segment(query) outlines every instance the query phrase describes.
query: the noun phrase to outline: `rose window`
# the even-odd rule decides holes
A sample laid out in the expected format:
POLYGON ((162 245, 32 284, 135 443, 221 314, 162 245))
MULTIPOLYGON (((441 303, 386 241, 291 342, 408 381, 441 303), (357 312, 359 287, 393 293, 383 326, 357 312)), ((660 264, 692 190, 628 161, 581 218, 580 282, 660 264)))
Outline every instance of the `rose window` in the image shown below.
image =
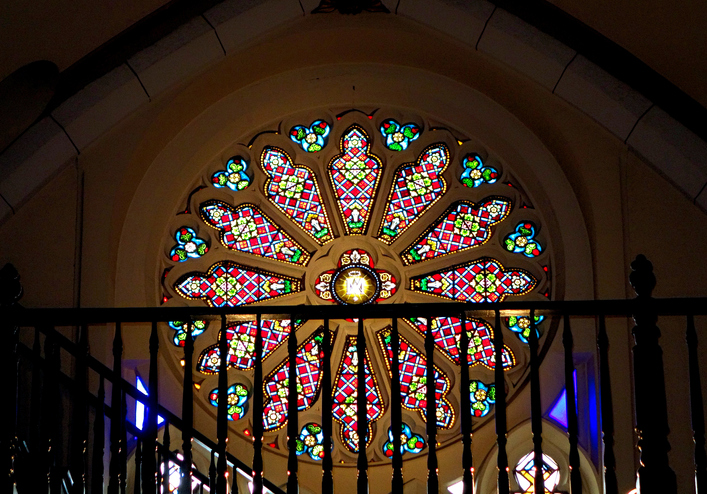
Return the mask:
MULTIPOLYGON (((331 304, 350 305, 440 301, 499 302, 513 296, 539 300, 552 297, 550 238, 542 217, 513 167, 478 141, 414 115, 399 120, 400 112, 379 110, 370 116, 353 109, 338 115, 324 112, 311 118, 288 119, 228 149, 199 174, 165 235, 161 299, 164 304, 230 307, 251 304, 331 304)), ((357 359, 356 321, 332 319, 328 335, 317 320, 262 320, 264 380, 254 384, 256 322, 231 321, 225 328, 229 355, 220 356, 218 342, 221 326, 200 320, 191 326, 195 343, 195 375, 203 410, 215 417, 218 400, 217 377, 222 357, 227 359, 229 374, 228 415, 232 429, 244 439, 252 429, 252 386, 263 386, 265 446, 274 454, 287 454, 286 433, 289 379, 296 378, 301 429, 296 448, 301 460, 316 462, 323 457, 321 419, 322 342, 328 337, 332 345, 332 416, 340 431, 332 452, 337 463, 354 464, 359 445, 356 421, 358 365, 364 365, 369 432, 366 438, 372 460, 392 457, 392 438, 399 433, 404 459, 425 452, 425 421, 436 420, 441 449, 459 436, 460 331, 469 335, 470 399, 475 422, 490 419, 495 402, 493 337, 498 330, 506 333, 502 362, 510 399, 527 377, 529 317, 520 315, 503 319, 499 328, 492 319, 467 318, 436 317, 429 321, 420 317, 400 318, 400 375, 403 412, 402 431, 390 430, 391 331, 388 321, 364 321, 366 348, 364 363, 357 359), (435 341, 433 384, 425 378, 424 336, 429 324, 435 341), (290 376, 286 340, 296 330, 298 343, 296 376, 290 376), (427 417, 427 387, 435 384, 437 407, 435 417, 427 417)), ((175 359, 179 360, 189 326, 183 320, 169 323, 175 359)), ((551 320, 534 319, 541 345, 549 345, 554 328, 551 320)))

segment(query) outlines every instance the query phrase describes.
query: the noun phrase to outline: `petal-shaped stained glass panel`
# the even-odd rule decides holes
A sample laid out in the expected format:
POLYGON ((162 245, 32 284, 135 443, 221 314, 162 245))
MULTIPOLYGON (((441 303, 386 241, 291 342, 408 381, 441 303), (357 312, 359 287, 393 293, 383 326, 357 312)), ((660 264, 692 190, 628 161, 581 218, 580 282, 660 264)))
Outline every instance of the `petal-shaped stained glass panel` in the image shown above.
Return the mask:
MULTIPOLYGON (((358 339, 354 336, 348 336, 346 342, 342 358, 336 375, 332 402, 334 419, 341 424, 341 440, 351 452, 358 453, 359 439, 357 432, 357 425, 358 369, 359 363, 356 343, 358 339)), ((364 363, 368 424, 372 423, 380 418, 384 412, 384 408, 379 387, 374 375, 371 373, 368 349, 366 349, 364 363)), ((370 427, 365 444, 368 446, 372 438, 370 427)))
MULTIPOLYGON (((412 345, 401 335, 400 340, 399 365, 402 406, 408 409, 419 412, 422 418, 426 421, 427 393, 428 380, 426 374, 427 360, 422 352, 412 345)), ((438 367, 434 366, 435 397, 437 405, 436 414, 436 422, 438 427, 448 429, 452 427, 455 417, 454 411, 449 401, 446 397, 450 389, 450 380, 438 367)), ((391 367, 393 355, 392 351, 391 330, 389 326, 376 333, 382 350, 385 356, 385 361, 392 379, 391 367)))
POLYGON ((201 257, 207 253, 209 249, 206 241, 198 237, 195 231, 191 228, 183 226, 176 231, 175 236, 177 243, 171 250, 169 256, 172 261, 177 262, 183 262, 191 258, 197 258, 201 257))
POLYGON ((311 255, 298 243, 277 225, 258 208, 251 204, 243 204, 235 208, 221 201, 212 200, 201 204, 200 209, 201 218, 208 225, 219 230, 221 243, 229 249, 306 267, 311 255))
POLYGON ((301 125, 293 126, 289 134, 291 139, 300 145, 305 152, 315 153, 321 151, 327 142, 330 131, 330 125, 322 120, 316 120, 308 127, 301 125))
POLYGON ((439 143, 428 147, 421 154, 416 162, 403 165, 396 170, 391 190, 387 202, 384 216, 377 236, 380 240, 389 245, 443 195, 446 190, 446 182, 442 176, 449 163, 449 151, 444 144, 439 143))
MULTIPOLYGON (((413 433, 409 425, 403 422, 401 425, 400 440, 401 438, 400 450, 401 456, 408 452, 415 454, 420 453, 425 446, 425 440, 421 435, 413 433)), ((394 434, 391 426, 388 429, 388 440, 383 447, 383 452, 387 457, 392 458, 394 453, 394 434)))
POLYGON ((395 151, 403 151, 409 146, 410 142, 416 140, 421 134, 421 129, 417 124, 409 123, 402 125, 397 121, 393 119, 389 119, 381 123, 380 131, 385 140, 385 144, 388 149, 395 151))
POLYGON ((404 263, 408 265, 437 257, 467 250, 482 245, 488 241, 492 233, 491 227, 505 219, 511 211, 512 203, 510 199, 502 197, 488 197, 477 205, 468 201, 460 201, 453 205, 409 247, 400 254, 404 263))
POLYGON ((314 172, 307 167, 293 164, 291 158, 282 150, 275 147, 266 147, 263 151, 261 159, 262 168, 268 176, 264 189, 265 195, 273 204, 321 246, 334 238, 331 228, 327 211, 322 201, 319 187, 314 172))
POLYGON ((534 289, 538 280, 525 270, 514 268, 505 269, 500 262, 492 258, 481 258, 476 260, 424 275, 412 277, 410 286, 412 290, 453 300, 466 301, 479 303, 484 302, 500 302, 510 295, 523 295, 534 289))
MULTIPOLYGON (((227 414, 228 420, 236 421, 244 417, 248 409, 248 403, 249 393, 247 387, 243 384, 237 383, 230 386, 227 390, 227 414)), ((209 395, 209 400, 212 406, 218 407, 219 395, 219 388, 214 388, 209 395)))
POLYGON ((318 461, 323 459, 324 455, 324 450, 323 446, 324 440, 324 436, 322 428, 319 424, 311 422, 307 424, 302 428, 299 436, 296 440, 296 455, 299 456, 306 453, 314 460, 318 461))
POLYGON ((495 168, 488 166, 484 166, 482 158, 478 155, 468 154, 462 161, 462 167, 464 170, 459 180, 467 187, 474 188, 481 186, 483 184, 493 184, 499 179, 500 174, 495 168))
MULTIPOLYGON (((250 321, 231 325, 226 328, 226 336, 228 344, 228 368, 235 368, 243 370, 250 370, 255 364, 255 348, 256 322, 250 321)), ((261 320, 261 331, 263 346, 261 357, 264 361, 268 357, 284 342, 290 331, 290 320, 266 320, 261 320)), ((219 372, 220 366, 220 353, 218 343, 203 350, 197 361, 197 370, 204 374, 215 374, 219 372)), ((301 325, 303 321, 299 320, 295 322, 295 329, 301 325)), ((219 341, 222 335, 219 331, 219 341)))
MULTIPOLYGON (((469 344, 467 358, 470 366, 481 364, 490 369, 495 369, 494 333, 490 324, 480 319, 469 318, 465 322, 465 326, 469 340, 469 344)), ((456 364, 460 365, 460 355, 461 319, 452 317, 434 317, 432 321, 432 332, 435 344, 442 353, 456 364)), ((508 346, 504 345, 502 354, 503 368, 507 371, 516 365, 515 355, 508 346)), ((427 318, 411 318, 405 320, 420 334, 424 337, 427 330, 427 318)))
POLYGON ((204 320, 197 320, 192 322, 178 321, 169 321, 168 326, 176 331, 173 338, 174 345, 180 347, 185 347, 186 335, 189 330, 189 326, 191 323, 191 331, 192 339, 196 340, 196 337, 204 333, 209 326, 209 322, 204 320))
POLYGON ((202 299, 206 300, 207 304, 213 307, 235 306, 253 303, 299 292, 302 288, 302 280, 227 261, 220 261, 211 266, 207 273, 192 272, 182 276, 174 285, 174 289, 183 297, 191 300, 202 299))
POLYGON ((478 417, 482 417, 488 414, 495 403, 495 384, 486 384, 481 381, 476 380, 472 380, 469 384, 470 404, 471 410, 474 416, 478 417))
POLYGON ((514 253, 520 253, 530 258, 538 256, 543 252, 543 248, 540 243, 535 239, 537 228, 532 222, 526 221, 518 224, 514 232, 505 237, 504 244, 507 250, 514 253))
MULTIPOLYGON (((321 383, 321 365, 323 357, 322 343, 324 335, 324 329, 320 328, 300 345, 296 354, 296 379, 298 392, 297 403, 297 410, 304 411, 311 407, 318 397, 321 383)), ((263 388, 266 400, 263 412, 263 422, 264 430, 269 431, 279 429, 287 423, 289 386, 289 359, 285 359, 264 379, 263 388)), ((334 333, 330 332, 331 341, 333 341, 334 333)))
POLYGON ((333 158, 328 168, 329 176, 338 208, 344 223, 346 234, 350 235, 365 234, 367 229, 382 170, 382 165, 379 158, 374 155, 370 154, 370 144, 368 136, 360 126, 354 124, 342 136, 340 146, 341 154, 333 158))

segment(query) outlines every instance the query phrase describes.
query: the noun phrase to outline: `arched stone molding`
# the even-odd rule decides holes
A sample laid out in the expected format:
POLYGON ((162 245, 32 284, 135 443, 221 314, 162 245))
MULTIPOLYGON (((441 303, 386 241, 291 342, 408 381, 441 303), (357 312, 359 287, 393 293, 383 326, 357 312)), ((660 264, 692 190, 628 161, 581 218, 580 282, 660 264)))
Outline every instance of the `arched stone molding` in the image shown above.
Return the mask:
MULTIPOLYGON (((315 1, 274 0, 248 3, 228 0, 190 21, 74 95, 31 128, 0 156, 0 219, 7 217, 73 158, 116 125, 156 98, 193 79, 227 56, 239 53, 279 32, 280 26, 296 30, 316 5, 315 1)), ((665 176, 685 194, 703 208, 707 207, 707 195, 704 191, 707 180, 707 143, 625 84, 561 43, 507 12, 484 0, 463 3, 429 2, 404 0, 387 3, 394 15, 420 25, 423 37, 427 28, 485 54, 549 90, 598 122, 665 176)))
MULTIPOLYGON (((569 468, 568 457, 569 445, 565 431, 560 430, 552 423, 543 420, 543 453, 547 454, 555 460, 560 467, 561 477, 557 490, 569 492, 569 468)), ((531 424, 529 420, 519 425, 509 432, 507 450, 509 467, 511 472, 511 492, 519 491, 514 477, 513 472, 520 459, 533 450, 531 424)), ((495 446, 477 468, 476 485, 476 493, 481 494, 492 494, 497 492, 497 468, 496 464, 497 450, 495 446)), ((590 494, 599 494, 601 478, 592 462, 580 446, 579 451, 583 492, 590 494)))
MULTIPOLYGON (((509 112, 480 93, 454 80, 420 69, 363 64, 341 64, 300 69, 281 73, 236 91, 211 106, 182 128, 177 130, 152 163, 144 165, 145 170, 132 198, 120 233, 115 271, 116 275, 114 306, 155 306, 160 289, 160 270, 158 261, 164 254, 165 239, 173 237, 168 227, 194 185, 195 177, 202 175, 216 161, 222 163, 232 155, 235 143, 247 143, 258 131, 271 130, 282 120, 289 121, 290 115, 306 112, 313 117, 319 111, 350 109, 350 74, 356 74, 356 106, 367 112, 379 107, 406 108, 474 139, 500 159, 511 169, 532 198, 537 211, 544 212, 545 228, 552 233, 552 247, 558 268, 554 283, 564 287, 560 299, 590 299, 594 294, 590 244, 579 203, 559 164, 539 139, 509 112), (409 91, 399 91, 400 80, 406 81, 409 91)), ((454 445, 440 450, 440 460, 452 464, 459 455, 458 446, 454 445)), ((161 375, 171 383, 165 389, 179 389, 178 375, 181 369, 173 368, 161 375)), ((204 430, 211 430, 208 413, 199 413, 196 418, 204 430)), ((371 469, 371 475, 383 479, 389 475, 387 466, 371 469)), ((413 458, 408 462, 413 469, 422 468, 422 459, 413 458)), ((283 299, 282 303, 301 303, 297 295, 283 299)), ((180 397, 161 394, 161 400, 177 402, 180 397)), ((316 475, 317 465, 306 465, 301 468, 316 475)), ((443 472, 443 480, 452 479, 456 471, 443 472)), ((487 422, 485 430, 492 430, 492 422, 487 422)), ((257 167, 257 156, 253 156, 252 166, 257 167)), ((290 274, 284 265, 281 273, 290 274)))
POLYGON ((350 104, 347 73, 356 73, 358 107, 371 108, 387 105, 412 108, 439 119, 441 123, 474 137, 507 162, 536 200, 537 210, 554 212, 547 217, 549 231, 557 232, 555 248, 560 266, 573 266, 561 273, 565 299, 585 299, 593 297, 591 256, 588 237, 577 200, 559 165, 537 137, 505 110, 476 91, 449 79, 416 69, 367 65, 340 65, 302 69, 280 74, 234 93, 205 111, 177 134, 146 170, 129 206, 119 243, 116 276, 116 306, 154 305, 158 274, 155 265, 164 236, 172 236, 165 228, 179 206, 179 201, 188 193, 194 176, 216 157, 225 157, 233 142, 244 142, 259 129, 267 129, 288 114, 318 107, 326 100, 331 107, 347 108, 350 104), (399 90, 399 79, 410 86, 404 93, 399 90), (134 284, 135 276, 148 278, 144 284, 134 284), (134 238, 143 238, 137 246, 134 238))

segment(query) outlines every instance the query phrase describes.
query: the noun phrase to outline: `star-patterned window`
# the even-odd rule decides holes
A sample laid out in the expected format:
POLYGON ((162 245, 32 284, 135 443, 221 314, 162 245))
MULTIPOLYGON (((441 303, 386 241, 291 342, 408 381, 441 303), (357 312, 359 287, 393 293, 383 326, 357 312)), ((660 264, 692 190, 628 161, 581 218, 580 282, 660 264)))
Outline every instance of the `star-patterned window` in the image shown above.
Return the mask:
MULTIPOLYGON (((164 237, 159 298, 163 305, 213 306, 327 304, 349 305, 447 301, 496 302, 516 298, 540 300, 552 297, 552 250, 546 224, 512 165, 477 141, 454 129, 442 128, 419 115, 384 109, 368 114, 358 110, 291 117, 230 147, 201 171, 179 205, 164 237)), ((262 386, 265 444, 275 453, 287 454, 286 430, 290 373, 286 339, 295 330, 299 346, 296 354, 297 406, 301 431, 296 448, 301 461, 320 461, 322 456, 321 403, 323 338, 329 338, 332 345, 332 415, 334 422, 334 462, 355 462, 357 448, 357 365, 364 365, 369 432, 365 440, 371 459, 387 460, 392 454, 390 411, 391 344, 390 321, 363 321, 366 336, 365 361, 358 362, 356 320, 331 320, 328 335, 319 321, 262 319, 264 382, 253 383, 256 322, 230 321, 225 328, 228 345, 229 423, 244 439, 252 433, 253 386, 262 386)), ((493 319, 467 318, 441 317, 426 318, 413 315, 399 320, 403 451, 406 460, 426 451, 427 387, 424 336, 429 325, 435 341, 434 368, 439 449, 453 442, 459 436, 459 345, 462 329, 469 336, 470 398, 475 422, 492 417, 495 401, 493 338, 499 330, 505 333, 502 363, 510 399, 527 377, 529 317, 504 318, 499 328, 493 319)), ((221 324, 196 320, 190 327, 195 343, 195 374, 204 408, 216 416, 221 324)), ((175 359, 180 360, 190 324, 175 320, 167 328, 175 359)), ((550 320, 534 319, 541 345, 548 345, 554 330, 550 320)))
MULTIPOLYGON (((534 452, 531 451, 519 460, 513 472, 516 481, 521 490, 518 494, 531 494, 536 492, 535 487, 535 477, 536 473, 535 458, 534 452)), ((560 481, 560 469, 556 461, 546 453, 541 456, 543 461, 542 470, 545 490, 543 491, 548 494, 556 494, 555 490, 560 481)))

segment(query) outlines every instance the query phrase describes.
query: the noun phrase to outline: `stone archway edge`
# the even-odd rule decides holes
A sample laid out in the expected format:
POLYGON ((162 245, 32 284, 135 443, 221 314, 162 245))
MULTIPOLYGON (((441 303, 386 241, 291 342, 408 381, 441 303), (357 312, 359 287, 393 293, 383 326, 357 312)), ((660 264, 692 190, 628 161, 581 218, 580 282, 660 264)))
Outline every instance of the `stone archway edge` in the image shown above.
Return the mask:
MULTIPOLYGON (((120 122, 166 91, 193 78, 228 55, 261 38, 271 30, 288 22, 295 22, 319 3, 314 0, 269 0, 245 4, 236 0, 227 0, 188 22, 153 45, 136 54, 123 64, 90 84, 56 108, 51 115, 36 123, 0 156, 0 222, 10 216, 36 191, 93 142, 120 122)), ((503 63, 538 83, 591 117, 648 162, 702 209, 707 209, 707 143, 650 101, 575 51, 515 16, 485 0, 451 4, 438 0, 383 0, 391 11, 451 36, 503 63)))

